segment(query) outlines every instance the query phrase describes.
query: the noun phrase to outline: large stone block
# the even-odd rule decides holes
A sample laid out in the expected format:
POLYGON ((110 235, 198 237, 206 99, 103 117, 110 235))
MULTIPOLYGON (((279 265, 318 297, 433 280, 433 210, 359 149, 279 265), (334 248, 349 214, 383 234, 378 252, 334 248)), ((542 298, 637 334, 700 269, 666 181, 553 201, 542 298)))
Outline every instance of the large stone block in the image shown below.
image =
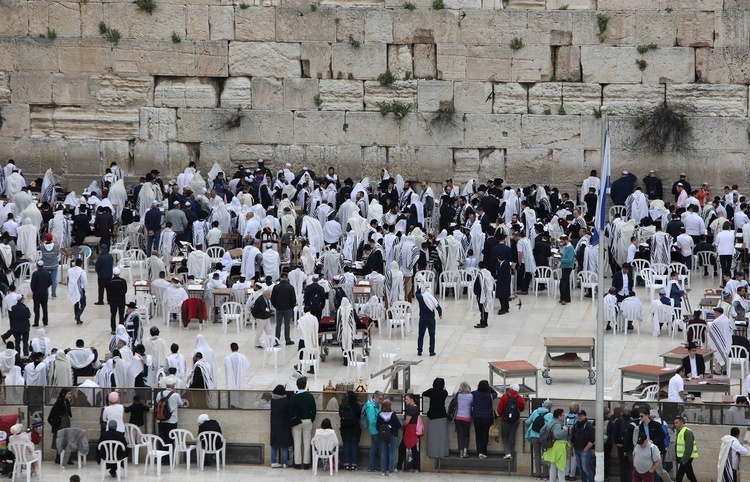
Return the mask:
MULTIPOLYGON (((28 6, 28 35, 33 37, 44 36, 48 33, 49 23, 49 6, 47 2, 43 1, 30 1, 25 4, 28 6)), ((23 28, 26 26, 22 24, 18 28, 23 28)))
POLYGON ((265 144, 276 143, 291 143, 293 139, 293 121, 291 112, 251 110, 217 109, 179 109, 177 121, 177 140, 181 142, 194 142, 261 143, 265 144))
POLYGON ((393 22, 394 12, 388 10, 376 9, 366 11, 364 27, 365 35, 365 42, 370 43, 384 43, 388 44, 393 43, 393 22))
POLYGON ((530 114, 543 114, 547 111, 557 114, 558 110, 563 104, 562 91, 563 87, 563 83, 553 83, 540 83, 530 86, 528 92, 528 109, 530 114))
POLYGON ((455 182, 460 183, 466 183, 470 179, 475 179, 479 178, 480 158, 480 149, 476 148, 470 148, 466 149, 454 149, 453 152, 454 174, 453 172, 455 182))
POLYGON ((635 11, 646 10, 661 10, 660 0, 597 0, 597 8, 600 10, 631 10, 635 11))
POLYGON ((336 145, 344 142, 346 133, 343 129, 345 118, 344 112, 306 111, 299 111, 294 113, 294 141, 298 144, 336 145))
POLYGON ((48 73, 13 72, 10 77, 11 99, 13 103, 40 104, 50 104, 52 100, 52 75, 48 73))
MULTIPOLYGON (((226 77, 228 73, 227 41, 182 42, 175 44, 171 40, 153 41, 144 41, 126 40, 120 42, 117 48, 113 49, 115 60, 115 70, 119 73, 148 73, 152 75, 180 76, 226 77)), ((242 65, 244 58, 240 55, 233 66, 242 65)), ((239 50, 241 48, 237 42, 232 42, 232 46, 239 50)))
MULTIPOLYGON (((259 159, 270 160, 276 160, 274 154, 274 146, 253 144, 239 144, 231 146, 231 151, 218 157, 218 152, 215 145, 207 144, 212 147, 208 158, 217 158, 220 160, 212 162, 224 162, 228 156, 231 160, 233 165, 236 163, 253 162, 259 159)), ((204 160, 204 149, 205 143, 201 145, 201 160, 204 160)))
POLYGON ((747 148, 747 132, 750 125, 750 119, 746 118, 714 117, 695 117, 690 120, 695 133, 700 133, 700 140, 701 148, 719 150, 728 150, 745 151, 747 148))
POLYGON ((276 8, 276 42, 326 41, 331 42, 336 41, 336 25, 334 21, 336 10, 331 8, 320 8, 313 12, 309 7, 287 8, 276 8))
MULTIPOLYGON (((361 166, 362 176, 366 176, 372 179, 379 179, 382 174, 382 170, 384 166, 387 166, 387 148, 379 146, 373 146, 369 147, 361 147, 362 155, 361 166)), ((353 161, 351 165, 356 166, 353 161)), ((356 162, 356 159, 351 160, 356 162)))
POLYGON ((482 148, 497 148, 520 147, 521 143, 521 115, 471 114, 467 114, 465 145, 482 148))
POLYGON ((453 97, 455 110, 460 113, 492 113, 493 103, 493 84, 488 82, 465 81, 467 82, 453 82, 454 93, 453 97))
POLYGON ((748 86, 721 84, 681 84, 675 85, 667 84, 667 102, 673 106, 681 109, 686 112, 702 116, 741 117, 747 117, 748 109, 748 86))
POLYGON ((511 81, 518 82, 533 82, 548 81, 553 73, 553 69, 551 52, 551 48, 545 45, 537 45, 531 44, 525 46, 519 50, 512 53, 511 68, 511 81))
POLYGON ((546 8, 545 0, 504 0, 503 4, 506 9, 531 10, 542 10, 546 8))
POLYGON ((0 72, 0 104, 10 103, 11 101, 10 79, 10 75, 4 72, 0 72))
MULTIPOLYGON (((209 23, 210 14, 208 5, 186 5, 186 39, 191 40, 208 40, 211 35, 209 23)), ((239 23, 238 19, 235 19, 236 28, 235 33, 240 31, 239 23)), ((257 40, 248 38, 238 38, 238 40, 257 40)), ((269 40, 273 39, 273 33, 269 40)))
POLYGON ((39 38, 17 37, 12 40, 13 47, 5 51, 5 45, 0 44, 0 51, 4 51, 4 57, 11 62, 12 67, 8 68, 2 66, 8 62, 0 59, 0 66, 2 70, 11 71, 28 71, 51 72, 60 71, 61 60, 61 56, 59 52, 59 42, 51 42, 44 38, 39 38))
POLYGON ((417 180, 442 184, 444 180, 453 177, 453 150, 447 147, 427 146, 423 146, 416 149, 416 153, 419 169, 417 180))
POLYGON ((301 77, 300 56, 300 45, 290 43, 233 42, 229 46, 230 76, 253 76, 283 78, 288 77, 301 77))
POLYGON ((9 36, 16 35, 24 36, 28 34, 28 27, 29 23, 28 16, 28 9, 27 2, 3 2, 2 11, 4 12, 0 16, 0 34, 9 36))
POLYGON ((59 105, 85 105, 89 104, 89 74, 53 74, 52 79, 52 95, 54 104, 59 105))
POLYGON ((744 10, 728 10, 715 12, 714 25, 714 40, 713 47, 743 47, 747 45, 750 37, 750 11, 744 10))
POLYGON ((554 65, 554 74, 557 79, 573 82, 581 81, 582 76, 581 67, 581 50, 579 46, 561 46, 555 48, 554 65))
POLYGON ((388 68, 395 77, 401 79, 408 77, 410 79, 413 75, 413 57, 411 47, 410 45, 388 45, 388 68))
POLYGON ((348 43, 350 38, 354 39, 361 42, 365 41, 365 30, 366 10, 347 8, 339 8, 336 14, 339 20, 335 25, 335 42, 341 42, 348 43))
POLYGON ((100 21, 105 21, 104 10, 105 3, 89 3, 80 3, 81 27, 80 35, 83 37, 95 37, 100 36, 98 26, 100 21))
POLYGON ((300 56, 302 64, 302 76, 305 77, 321 79, 328 79, 332 78, 331 68, 332 54, 331 44, 322 42, 317 42, 313 43, 301 43, 301 49, 300 56))
POLYGON ((49 17, 49 28, 54 30, 59 37, 81 37, 81 19, 79 3, 64 2, 58 3, 50 3, 48 13, 49 17))
POLYGON ((158 169, 163 172, 169 172, 169 145, 167 142, 155 141, 148 141, 136 140, 134 148, 134 167, 137 172, 149 172, 153 169, 158 169))
MULTIPOLYGON (((460 20, 459 37, 458 43, 469 45, 508 45, 512 39, 516 37, 524 39, 526 43, 543 43, 545 38, 537 39, 532 36, 531 31, 527 31, 527 12, 512 11, 469 10, 458 14, 460 16, 465 12, 465 17, 460 20)), ((549 34, 546 34, 546 40, 549 40, 549 34)))
POLYGON ((562 83, 562 103, 567 115, 591 115, 595 109, 601 108, 602 88, 600 84, 562 83))
POLYGON ((436 59, 436 46, 433 44, 414 44, 414 77, 417 78, 432 79, 436 77, 437 62, 436 59))
POLYGON ((388 167, 389 171, 401 173, 405 180, 415 180, 419 172, 419 161, 416 152, 416 148, 411 146, 397 146, 395 147, 388 147, 388 167))
POLYGON ((460 10, 465 9, 482 9, 482 0, 446 0, 444 3, 445 8, 448 9, 460 10))
POLYGON ((33 137, 64 137, 74 139, 99 139, 103 140, 118 139, 131 139, 137 137, 139 133, 139 110, 131 108, 110 108, 106 110, 69 107, 50 108, 46 107, 33 107, 31 113, 31 129, 33 137))
POLYGON ((750 48, 746 47, 724 47, 722 48, 699 48, 695 50, 695 71, 698 81, 704 83, 720 83, 743 84, 750 84, 750 48))
POLYGON ((684 47, 712 47, 714 43, 714 12, 686 12, 678 14, 677 31, 677 45, 684 47))
POLYGON ((653 44, 670 47, 675 45, 677 36, 677 31, 678 17, 675 13, 645 11, 635 12, 634 42, 638 45, 644 45, 653 44))
POLYGON ((171 33, 176 32, 183 37, 186 30, 186 21, 185 6, 165 3, 158 3, 152 14, 140 11, 131 3, 108 3, 103 6, 104 21, 112 29, 118 29, 124 38, 144 40, 169 40, 171 44, 171 33))
POLYGON ((571 45, 573 36, 573 21, 574 13, 567 11, 547 11, 543 12, 529 12, 528 17, 528 32, 525 42, 539 44, 544 44, 557 46, 566 45, 571 45))
MULTIPOLYGON (((358 179, 363 177, 362 168, 364 153, 364 148, 356 145, 344 145, 339 146, 338 157, 336 164, 337 170, 340 176, 342 175, 358 179)), ((385 152, 385 148, 381 148, 381 149, 385 152)), ((378 149, 378 147, 374 147, 373 149, 378 149)))
POLYGON ((251 80, 246 77, 228 77, 225 81, 221 94, 220 101, 221 108, 244 108, 248 109, 252 107, 252 93, 251 80))
POLYGON ((496 114, 524 114, 528 112, 527 92, 525 87, 518 83, 504 83, 500 84, 494 84, 493 89, 493 112, 496 114))
POLYGON ((120 167, 126 171, 126 174, 132 174, 128 168, 133 155, 129 141, 102 141, 100 144, 100 149, 102 157, 102 164, 106 166, 110 166, 112 162, 117 162, 120 167))
POLYGON ((111 48, 107 45, 103 45, 99 40, 89 39, 82 39, 78 40, 67 40, 60 48, 59 56, 60 62, 60 71, 64 72, 81 73, 85 72, 98 73, 110 73, 115 68, 115 61, 111 48))
POLYGON ((275 148, 273 158, 275 164, 282 165, 289 162, 292 166, 297 166, 301 167, 305 165, 305 146, 297 145, 280 145, 275 148))
POLYGON ((576 149, 581 149, 581 120, 580 116, 570 116, 526 115, 522 117, 521 141, 524 148, 535 148, 576 149))
POLYGON ((177 113, 176 109, 166 108, 158 108, 146 107, 140 109, 140 139, 145 140, 166 141, 175 140, 177 136, 177 113))
POLYGON ((253 109, 260 110, 282 110, 284 106, 284 94, 283 81, 279 79, 258 77, 253 77, 251 81, 253 94, 252 98, 253 104, 253 109))
POLYGON ((26 137, 30 135, 30 105, 14 103, 7 105, 3 105, 1 114, 3 119, 2 127, 0 129, 0 136, 7 137, 26 137))
POLYGON ((648 65, 642 73, 641 80, 645 83, 690 83, 695 81, 695 53, 693 48, 675 47, 673 48, 661 48, 649 51, 643 55, 643 59, 647 61, 648 65))
POLYGON ((429 43, 461 43, 460 39, 462 27, 458 27, 459 12, 454 10, 420 10, 411 11, 403 10, 397 10, 394 16, 393 42, 398 44, 429 43))
POLYGON ((672 8, 677 11, 719 11, 725 8, 723 0, 660 0, 662 10, 663 9, 668 8, 672 8))
POLYGON ((374 111, 379 111, 379 104, 397 101, 413 106, 416 104, 417 88, 417 81, 412 80, 410 81, 397 81, 389 86, 383 86, 377 81, 366 81, 364 84, 364 98, 365 110, 374 111))
MULTIPOLYGON (((7 158, 23 159, 23 171, 30 173, 36 173, 43 174, 48 168, 52 168, 55 173, 65 172, 65 140, 59 139, 41 138, 43 139, 25 137, 15 140, 7 158)), ((93 172, 90 164, 87 173, 93 172)), ((94 168, 93 171, 98 173, 98 169, 94 168)), ((98 157, 96 166, 98 166, 98 157)))
MULTIPOLYGON (((429 117, 411 113, 402 119, 399 125, 400 131, 400 141, 402 145, 425 146, 453 146, 460 147, 464 145, 464 132, 465 124, 462 120, 461 116, 454 114, 448 118, 444 117, 439 117, 435 114, 428 114, 429 117)), ((396 122, 390 114, 386 117, 396 122)))
POLYGON ((567 7, 567 10, 597 10, 597 0, 546 0, 546 6, 547 10, 558 10, 562 7, 567 7))
POLYGON ((587 83, 601 83, 608 84, 617 83, 624 84, 641 82, 641 72, 634 61, 640 57, 634 47, 625 47, 621 48, 604 46, 581 46, 581 62, 583 70, 583 81, 587 83))
POLYGON ((136 107, 152 105, 153 101, 154 81, 152 76, 144 75, 126 75, 122 76, 106 74, 92 76, 91 89, 91 96, 94 102, 102 107, 136 107))
POLYGON ((91 174, 92 172, 99 173, 101 170, 101 146, 99 141, 91 140, 73 140, 68 142, 66 146, 67 164, 67 170, 69 174, 91 174))
POLYGON ((432 81, 418 81, 417 86, 418 111, 423 113, 426 112, 433 112, 453 110, 453 82, 434 80, 432 81))
POLYGON ((625 85, 612 84, 604 86, 603 92, 603 104, 608 106, 610 114, 621 116, 637 116, 653 110, 664 102, 665 96, 665 86, 661 84, 643 84, 625 85))
POLYGON ((234 40, 235 21, 234 20, 234 6, 219 6, 211 5, 209 13, 209 18, 210 40, 234 40))
POLYGON ((320 107, 323 110, 332 111, 363 110, 364 89, 362 81, 352 80, 320 80, 318 86, 320 98, 322 103, 320 107))
MULTIPOLYGON (((220 142, 216 143, 208 142, 204 142, 200 144, 201 165, 206 166, 211 166, 215 163, 225 163, 228 158, 230 158, 230 146, 226 143, 220 142)), ((236 144, 232 146, 232 150, 236 149, 241 150, 241 145, 236 144)), ((248 157, 246 158, 238 158, 241 160, 252 160, 252 158, 248 157)))
POLYGON ((347 143, 363 146, 378 145, 382 146, 399 145, 399 124, 389 117, 383 116, 378 112, 347 112, 345 122, 347 129, 345 134, 347 143))
POLYGON ((387 66, 386 51, 386 46, 382 44, 362 44, 358 49, 349 44, 339 44, 333 44, 332 51, 332 58, 331 69, 333 73, 333 78, 340 79, 359 79, 368 80, 375 79, 386 70, 387 66))
POLYGON ((163 78, 158 81, 155 87, 154 96, 154 105, 157 107, 172 107, 176 108, 185 107, 217 107, 219 99, 219 86, 217 81, 213 79, 201 78, 163 78))
POLYGON ((583 153, 567 149, 543 148, 508 148, 506 152, 507 160, 505 175, 505 179, 512 179, 514 184, 526 185, 532 183, 541 184, 550 184, 566 189, 570 189, 583 178, 581 170, 570 168, 578 159, 579 165, 583 163, 583 153))
MULTIPOLYGON (((511 71, 511 50, 508 45, 502 45, 498 46, 469 46, 465 55, 466 71, 465 80, 477 80, 499 82, 510 82, 512 78, 511 71)), ((440 68, 440 50, 438 50, 438 68, 440 68)))
POLYGON ((276 9, 272 8, 256 7, 251 7, 244 9, 238 8, 235 12, 235 40, 248 41, 273 42, 276 37, 276 9))
POLYGON ((463 80, 467 79, 467 46, 459 44, 437 44, 437 56, 436 60, 437 78, 444 80, 463 80))
POLYGON ((319 81, 316 79, 302 79, 286 78, 284 81, 284 110, 312 110, 316 108, 315 103, 315 97, 319 92, 319 81))
POLYGON ((338 158, 339 146, 323 145, 324 146, 313 145, 305 146, 305 165, 310 169, 318 173, 327 172, 328 167, 332 166, 336 166, 338 158))

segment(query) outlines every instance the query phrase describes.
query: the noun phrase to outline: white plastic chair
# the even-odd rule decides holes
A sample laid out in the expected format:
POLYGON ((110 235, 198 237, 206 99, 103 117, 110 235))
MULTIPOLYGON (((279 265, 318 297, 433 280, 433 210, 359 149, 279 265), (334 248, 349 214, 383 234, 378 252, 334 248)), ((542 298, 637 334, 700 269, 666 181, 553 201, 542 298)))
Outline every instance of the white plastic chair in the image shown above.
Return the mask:
POLYGON ((387 344, 378 346, 379 357, 378 366, 378 370, 380 370, 384 359, 388 361, 389 365, 393 365, 394 361, 400 359, 400 347, 397 347, 395 344, 388 342, 385 343, 387 344))
POLYGON ((674 338, 679 329, 684 329, 684 324, 682 308, 681 307, 673 306, 672 309, 672 316, 669 327, 671 337, 674 338))
POLYGON ((596 299, 596 292, 598 288, 598 274, 594 272, 590 271, 580 271, 577 276, 580 285, 581 291, 581 301, 583 301, 584 293, 586 289, 590 289, 592 292, 592 299, 596 299))
POLYGON ((353 350, 349 350, 344 353, 347 361, 346 380, 352 380, 349 375, 351 367, 355 367, 357 371, 357 379, 362 378, 362 369, 364 368, 369 380, 369 365, 368 363, 369 357, 364 356, 361 352, 356 352, 353 350))
POLYGON ((628 330, 627 328, 628 324, 636 324, 636 329, 638 334, 640 334, 640 328, 642 317, 642 306, 635 304, 631 304, 627 303, 621 306, 621 313, 623 332, 627 334, 628 330))
POLYGON ((234 322, 236 326, 236 333, 240 333, 241 326, 244 320, 244 308, 239 302, 225 302, 220 307, 220 311, 223 329, 223 333, 227 334, 227 324, 230 322, 234 322))
POLYGON ((299 357, 299 371, 303 373, 311 367, 314 369, 314 377, 317 381, 319 371, 320 355, 320 347, 312 348, 305 347, 298 351, 299 357))
POLYGON ((634 395, 636 399, 643 401, 656 401, 659 391, 659 384, 653 384, 644 388, 640 394, 634 395))
POLYGON ((460 275, 459 288, 459 296, 461 296, 466 289, 467 295, 470 301, 470 305, 472 304, 474 295, 473 292, 473 287, 477 272, 476 269, 470 269, 466 270, 462 269, 458 271, 460 275))
POLYGON ((124 256, 125 252, 128 248, 129 241, 130 241, 128 237, 119 237, 120 241, 114 244, 109 251, 112 256, 113 256, 115 264, 118 264, 120 259, 124 256))
POLYGON ((544 266, 538 266, 534 271, 533 275, 534 291, 534 295, 538 296, 539 285, 542 284, 547 286, 547 295, 550 296, 550 283, 552 276, 552 268, 544 266))
POLYGON ((402 307, 395 307, 387 309, 386 313, 387 333, 389 338, 391 338, 393 334, 394 328, 400 327, 402 338, 406 337, 405 336, 407 322, 407 311, 402 307))
POLYGON ((232 287, 230 299, 243 305, 247 302, 247 296, 245 288, 236 289, 232 287))
POLYGON ((554 269, 551 274, 550 281, 548 287, 549 295, 554 298, 556 298, 559 291, 562 275, 562 269, 554 269))
POLYGON ((729 359, 727 365, 727 377, 731 379, 732 366, 736 364, 741 366, 741 380, 745 381, 745 376, 748 369, 748 351, 744 346, 736 345, 732 345, 730 350, 729 359))
POLYGON ((414 277, 415 287, 420 287, 424 288, 426 286, 432 289, 434 294, 435 280, 435 272, 427 270, 421 270, 416 273, 414 277))
MULTIPOLYGON (((650 261, 643 259, 633 259, 630 264, 633 271, 633 279, 635 284, 637 282, 639 277, 643 278, 642 274, 644 269, 651 268, 650 261)), ((634 286, 630 288, 634 290, 634 286)))
POLYGON ((673 307, 671 305, 666 305, 657 300, 652 302, 652 333, 659 333, 660 329, 659 324, 666 324, 668 328, 668 333, 670 333, 673 316, 673 307))
POLYGON ((198 437, 197 447, 198 461, 200 469, 204 470, 205 454, 214 454, 216 459, 216 470, 219 471, 222 464, 226 467, 226 445, 224 437, 221 433, 213 431, 207 431, 199 434, 198 437), (221 448, 218 448, 218 442, 221 441, 221 448))
POLYGON ((139 463, 139 458, 140 448, 143 447, 148 450, 148 444, 143 439, 143 435, 140 429, 137 425, 127 423, 123 426, 125 427, 125 435, 128 446, 131 450, 133 457, 133 462, 136 467, 139 463))
POLYGON ((163 308, 164 316, 164 324, 168 326, 170 321, 172 314, 176 314, 178 324, 180 324, 179 320, 181 315, 182 299, 174 296, 171 296, 164 299, 164 310, 163 308))
POLYGON ((151 310, 154 304, 154 300, 153 296, 147 293, 143 292, 136 293, 135 302, 137 307, 136 309, 139 314, 141 318, 145 323, 145 325, 150 325, 151 310))
POLYGON ((682 263, 677 262, 673 262, 669 264, 670 275, 672 271, 673 272, 677 272, 680 281, 685 288, 689 288, 691 283, 691 276, 690 271, 686 265, 682 263))
POLYGON ((715 252, 707 251, 702 251, 696 254, 696 261, 694 264, 695 269, 699 270, 699 275, 703 278, 703 271, 701 268, 705 267, 713 281, 715 268, 717 264, 717 255, 715 252))
POLYGON ((128 463, 127 458, 120 460, 118 458, 118 449, 126 450, 126 448, 122 442, 111 440, 106 441, 103 441, 98 444, 98 449, 103 452, 103 456, 101 459, 101 473, 102 481, 105 481, 106 468, 106 464, 116 464, 117 480, 120 481, 123 470, 125 478, 127 478, 127 471, 128 463))
POLYGON ((406 312, 406 334, 411 333, 412 329, 412 307, 411 303, 404 301, 397 301, 392 304, 391 308, 402 309, 406 312))
POLYGON ((446 292, 449 289, 453 289, 454 293, 454 299, 458 301, 459 295, 459 290, 461 279, 460 273, 458 271, 448 270, 441 273, 439 278, 440 292, 441 299, 444 301, 446 292))
POLYGON ((15 461, 13 466, 12 479, 14 481, 17 475, 20 476, 24 467, 27 471, 27 482, 30 482, 31 472, 31 464, 37 462, 38 477, 41 479, 42 469, 42 450, 35 450, 34 444, 30 442, 12 442, 8 444, 8 449, 15 455, 15 461), (34 456, 31 458, 27 458, 27 452, 29 449, 33 452, 34 456))
POLYGON ((642 271, 642 276, 644 280, 645 284, 645 288, 650 291, 650 299, 654 299, 654 293, 659 290, 667 288, 665 282, 663 278, 657 278, 652 268, 647 268, 642 271))
MULTIPOLYGON (((86 465, 86 455, 85 455, 79 451, 77 453, 76 451, 77 457, 77 464, 79 469, 86 465)), ((60 462, 61 468, 65 469, 66 467, 67 466, 63 465, 63 460, 65 459, 65 455, 66 451, 62 450, 61 452, 60 450, 60 462)))
POLYGON ((22 262, 17 265, 15 269, 19 271, 19 275, 17 280, 20 284, 25 282, 29 282, 31 277, 31 263, 27 262, 22 262))
POLYGON ((190 468, 190 460, 191 452, 195 449, 194 445, 187 446, 188 439, 195 442, 195 438, 190 431, 183 429, 173 429, 169 434, 170 439, 174 440, 174 445, 173 447, 174 451, 173 466, 177 466, 180 458, 180 454, 184 453, 186 457, 186 464, 188 471, 190 468))
POLYGON ((700 323, 695 323, 687 326, 687 328, 685 331, 685 340, 686 344, 688 339, 691 339, 695 342, 702 347, 706 345, 707 337, 707 325, 700 323))
POLYGON ((285 346, 279 339, 272 335, 264 335, 260 337, 260 342, 263 349, 263 362, 262 367, 266 366, 270 355, 273 355, 274 361, 274 368, 278 369, 278 355, 280 351, 284 350, 285 346))
POLYGON ((252 329, 256 329, 256 320, 252 314, 252 307, 254 303, 256 298, 254 292, 247 296, 244 307, 245 318, 243 323, 243 327, 250 325, 252 329))
POLYGON ((333 476, 334 472, 338 472, 339 450, 338 441, 336 437, 313 437, 311 441, 312 449, 312 456, 313 476, 317 475, 318 463, 319 459, 325 459, 330 471, 330 475, 333 476))
POLYGON ((609 220, 611 221, 614 217, 615 214, 619 214, 622 218, 626 215, 627 209, 625 206, 620 205, 610 206, 608 213, 609 211, 609 220))
POLYGON ((620 327, 620 321, 618 311, 619 311, 618 307, 616 303, 610 303, 604 302, 604 308, 605 322, 610 323, 613 329, 613 333, 616 335, 618 330, 620 327))
POLYGON ((206 253, 211 260, 212 265, 214 265, 221 260, 226 250, 222 247, 216 246, 212 246, 214 247, 209 247, 206 251, 206 253))
POLYGON ((670 265, 663 263, 652 263, 651 267, 653 279, 657 281, 662 281, 665 286, 670 278, 670 265))
POLYGON ((164 444, 159 436, 148 434, 142 435, 144 441, 147 445, 146 459, 145 463, 144 474, 146 474, 150 465, 155 465, 157 470, 157 477, 161 477, 161 462, 163 457, 168 457, 170 471, 172 471, 174 466, 173 447, 171 444, 164 444), (159 446, 163 447, 159 450, 159 446))

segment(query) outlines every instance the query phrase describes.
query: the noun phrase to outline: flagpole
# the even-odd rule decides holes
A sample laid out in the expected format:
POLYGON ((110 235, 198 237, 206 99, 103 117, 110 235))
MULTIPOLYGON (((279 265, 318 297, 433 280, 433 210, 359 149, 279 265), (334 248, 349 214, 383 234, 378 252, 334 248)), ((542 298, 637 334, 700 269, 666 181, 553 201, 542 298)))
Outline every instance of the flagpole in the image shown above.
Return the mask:
MULTIPOLYGON (((605 267, 605 255, 606 247, 603 229, 599 233, 598 270, 598 294, 596 300, 597 311, 596 322, 597 326, 595 363, 597 379, 595 387, 596 401, 595 418, 596 422, 595 441, 595 451, 596 463, 595 482, 604 482, 604 431, 606 424, 604 417, 604 307, 603 295, 607 291, 604 277, 605 267)), ((599 194, 600 198, 598 203, 599 211, 596 215, 602 219, 596 219, 596 229, 602 228, 607 214, 606 205, 607 188, 609 184, 610 170, 608 138, 608 106, 601 106, 601 165, 600 170, 601 186, 599 194)))

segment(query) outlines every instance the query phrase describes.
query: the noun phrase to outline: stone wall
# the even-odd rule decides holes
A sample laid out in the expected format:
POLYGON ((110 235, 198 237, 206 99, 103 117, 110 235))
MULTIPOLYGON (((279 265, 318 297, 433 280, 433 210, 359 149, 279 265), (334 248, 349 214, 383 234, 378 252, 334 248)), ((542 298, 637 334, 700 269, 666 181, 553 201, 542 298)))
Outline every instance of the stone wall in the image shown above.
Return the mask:
POLYGON ((114 160, 135 176, 155 167, 174 177, 191 160, 207 171, 214 161, 226 167, 262 157, 274 168, 287 162, 319 171, 331 164, 345 177, 377 176, 383 167, 407 177, 439 182, 452 175, 457 182, 499 176, 516 185, 535 181, 571 188, 599 165, 600 121, 593 113, 603 105, 611 106, 613 171, 628 169, 640 175, 656 167, 666 181, 687 170, 689 181, 748 185, 750 50, 750 0, 442 0, 445 9, 434 9, 432 0, 191 0, 156 0, 152 15, 139 9, 131 0, 97 1, 0 0, 0 160, 15 158, 28 174, 41 174, 48 166, 71 183, 99 174, 114 160), (655 153, 636 145, 633 119, 665 101, 689 113, 696 140, 685 154, 655 153), (380 105, 396 101, 406 104, 410 112, 402 119, 381 115, 380 105), (100 34, 100 25, 121 34, 116 45, 100 34), (389 70, 396 81, 384 87, 377 77, 389 70), (650 44, 659 47, 641 54, 636 47, 650 44), (606 29, 600 32, 600 15, 608 18, 606 29), (520 39, 524 46, 514 50, 510 45, 520 39))

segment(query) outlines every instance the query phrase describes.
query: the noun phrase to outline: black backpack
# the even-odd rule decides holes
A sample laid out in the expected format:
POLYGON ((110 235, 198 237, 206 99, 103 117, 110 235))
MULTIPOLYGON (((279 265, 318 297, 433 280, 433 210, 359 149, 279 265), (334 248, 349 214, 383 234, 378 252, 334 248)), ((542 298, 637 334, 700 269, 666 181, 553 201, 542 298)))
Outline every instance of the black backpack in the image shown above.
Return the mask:
POLYGON ((382 423, 382 424, 378 426, 378 434, 379 438, 382 442, 389 443, 393 440, 393 436, 390 425, 386 423, 382 423))
POLYGON ((454 421, 457 415, 458 407, 458 405, 457 396, 453 398, 449 404, 447 412, 447 417, 448 421, 454 421))
POLYGON ((320 290, 314 290, 311 295, 310 300, 310 306, 316 310, 321 309, 324 307, 326 300, 324 294, 322 294, 320 290))
POLYGON ((512 398, 509 396, 506 402, 503 409, 503 422, 513 423, 519 420, 520 416, 520 412, 518 406, 518 395, 512 398))
POLYGON ((340 407, 339 411, 341 426, 344 427, 350 427, 355 425, 355 421, 353 408, 349 402, 345 401, 340 407))
POLYGON ((537 412, 536 416, 532 422, 531 429, 535 432, 540 433, 542 429, 545 425, 545 414, 537 412))

